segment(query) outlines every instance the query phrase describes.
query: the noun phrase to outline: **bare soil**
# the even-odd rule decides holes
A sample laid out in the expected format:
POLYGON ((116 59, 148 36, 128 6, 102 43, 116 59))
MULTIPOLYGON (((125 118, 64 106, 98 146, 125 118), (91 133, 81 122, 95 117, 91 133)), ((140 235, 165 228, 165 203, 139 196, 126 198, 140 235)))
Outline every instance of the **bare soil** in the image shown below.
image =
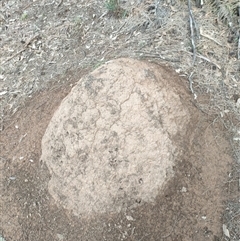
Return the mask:
MULTIPOLYGON (((63 98, 70 90, 69 86, 62 87, 41 92, 25 105, 24 109, 16 114, 9 125, 4 128, 1 142, 8 143, 3 150, 4 163, 3 168, 3 181, 1 205, 4 211, 4 215, 1 221, 4 236, 6 240, 59 240, 200 240, 221 240, 222 234, 222 214, 224 207, 227 177, 231 167, 231 149, 228 143, 224 138, 224 134, 220 127, 213 124, 213 120, 203 113, 191 111, 191 123, 188 127, 189 140, 182 140, 183 137, 179 136, 177 141, 184 147, 174 169, 175 173, 174 177, 157 197, 155 204, 145 204, 139 208, 129 209, 118 214, 110 213, 99 215, 90 214, 87 218, 77 218, 72 213, 57 206, 47 190, 47 186, 50 179, 49 171, 44 164, 40 161, 42 137, 54 112, 63 98)), ((169 70, 167 75, 165 72, 165 78, 170 79, 172 84, 179 85, 179 78, 169 70)), ((192 97, 179 91, 182 96, 182 101, 189 106, 192 97)), ((186 85, 186 80, 182 79, 182 85, 186 85)))
MULTIPOLYGON (((236 57, 237 48, 234 42, 228 42, 229 30, 211 11, 207 4, 201 9, 193 8, 193 13, 202 31, 197 46, 198 53, 196 64, 192 65, 192 51, 190 43, 187 6, 181 2, 176 1, 174 6, 165 2, 159 12, 154 1, 121 1, 121 7, 129 12, 126 16, 110 15, 102 1, 29 1, 0 1, 0 63, 1 132, 0 141, 1 158, 0 167, 0 240, 13 241, 42 240, 47 241, 73 240, 162 240, 166 241, 189 240, 199 241, 208 240, 239 240, 240 233, 239 172, 240 154, 239 149, 240 129, 240 113, 238 103, 240 96, 239 61, 236 57), (168 182, 162 193, 156 199, 155 204, 146 204, 136 209, 117 214, 91 215, 87 218, 78 218, 69 211, 58 206, 48 192, 47 186, 51 177, 48 168, 40 161, 41 151, 41 141, 50 120, 63 99, 80 78, 108 60, 123 56, 150 59, 162 64, 170 66, 169 77, 173 81, 178 81, 178 77, 172 79, 174 69, 182 76, 181 85, 190 92, 182 101, 195 106, 199 110, 191 113, 192 121, 188 130, 190 138, 186 142, 182 155, 177 161, 174 178, 168 182)), ((183 143, 180 136, 179 143, 183 143)))

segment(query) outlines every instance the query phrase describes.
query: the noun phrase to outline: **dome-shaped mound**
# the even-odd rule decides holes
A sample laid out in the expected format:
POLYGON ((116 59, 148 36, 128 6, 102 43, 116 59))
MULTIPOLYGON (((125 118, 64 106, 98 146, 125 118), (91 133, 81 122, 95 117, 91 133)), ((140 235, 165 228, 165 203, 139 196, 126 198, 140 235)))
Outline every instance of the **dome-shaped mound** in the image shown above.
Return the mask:
POLYGON ((42 141, 42 159, 47 165, 51 174, 51 179, 49 183, 49 191, 57 202, 77 215, 90 213, 119 212, 125 208, 141 205, 146 202, 153 202, 167 179, 173 175, 174 162, 179 150, 174 141, 179 132, 184 137, 190 118, 188 108, 181 102, 181 98, 171 83, 171 79, 165 79, 164 75, 166 71, 158 65, 131 59, 118 59, 107 63, 79 81, 68 96, 64 99, 50 122, 42 141))

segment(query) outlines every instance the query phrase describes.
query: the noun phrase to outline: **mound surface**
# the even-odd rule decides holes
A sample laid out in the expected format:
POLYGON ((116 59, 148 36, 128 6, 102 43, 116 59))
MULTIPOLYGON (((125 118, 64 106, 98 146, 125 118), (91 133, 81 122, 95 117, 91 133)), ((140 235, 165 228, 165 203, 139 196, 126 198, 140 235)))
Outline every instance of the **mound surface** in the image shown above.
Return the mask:
POLYGON ((68 96, 64 99, 50 122, 42 141, 42 159, 47 165, 52 176, 49 186, 49 191, 56 201, 64 207, 71 210, 77 215, 91 213, 119 212, 127 208, 139 206, 147 202, 154 202, 154 198, 158 195, 166 181, 174 175, 173 166, 180 149, 174 142, 178 135, 184 136, 190 119, 188 107, 182 103, 177 89, 172 87, 171 79, 165 79, 163 70, 160 66, 153 64, 131 59, 118 59, 107 63, 80 80, 68 96))

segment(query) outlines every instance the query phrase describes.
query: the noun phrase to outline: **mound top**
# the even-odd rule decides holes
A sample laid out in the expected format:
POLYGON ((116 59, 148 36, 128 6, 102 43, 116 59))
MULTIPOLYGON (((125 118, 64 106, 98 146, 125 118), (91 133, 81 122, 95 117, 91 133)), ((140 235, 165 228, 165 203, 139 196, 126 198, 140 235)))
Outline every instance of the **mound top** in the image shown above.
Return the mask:
POLYGON ((186 131, 190 120, 189 107, 182 102, 180 93, 184 93, 183 89, 176 88, 176 75, 168 73, 166 69, 154 64, 131 59, 118 59, 105 64, 80 80, 70 93, 62 102, 49 124, 42 141, 42 160, 47 164, 51 174, 51 179, 48 186, 49 191, 57 203, 70 210, 76 215, 94 213, 119 212, 127 208, 136 207, 148 202, 153 202, 167 180, 174 175, 173 168, 175 160, 180 150, 175 141, 178 135, 186 136, 186 131))

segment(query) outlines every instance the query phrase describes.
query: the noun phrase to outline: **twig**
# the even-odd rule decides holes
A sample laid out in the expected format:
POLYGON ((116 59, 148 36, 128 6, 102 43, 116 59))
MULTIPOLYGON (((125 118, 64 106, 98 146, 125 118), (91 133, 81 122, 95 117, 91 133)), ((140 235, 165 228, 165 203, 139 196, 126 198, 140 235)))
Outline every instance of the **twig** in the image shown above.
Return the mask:
POLYGON ((18 55, 22 53, 25 49, 26 48, 23 49, 16 53, 12 56, 3 62, 2 65, 9 61, 18 55))
POLYGON ((152 52, 148 53, 140 51, 139 51, 134 52, 140 54, 141 57, 157 58, 159 58, 165 61, 172 62, 180 62, 180 59, 173 59, 166 57, 165 57, 158 53, 150 53, 152 52))
POLYGON ((58 9, 62 4, 63 2, 63 0, 60 0, 60 1, 57 6, 58 9))
POLYGON ((196 50, 195 41, 194 37, 195 39, 195 35, 194 33, 196 32, 198 37, 197 28, 192 12, 191 7, 191 0, 188 0, 188 8, 189 14, 190 28, 191 36, 191 40, 193 55, 193 65, 195 64, 196 58, 196 50), (193 26, 194 24, 194 28, 193 26), (195 28, 195 32, 194 30, 195 28))
POLYGON ((197 98, 196 92, 195 94, 192 86, 193 80, 192 82, 192 77, 193 73, 192 71, 188 78, 189 82, 189 87, 191 91, 194 96, 194 99, 198 99, 197 98))
POLYGON ((126 22, 126 20, 119 29, 111 33, 114 34, 120 32, 123 27, 125 26, 126 22))
POLYGON ((238 61, 240 58, 240 35, 238 38, 238 61))
POLYGON ((217 44, 221 46, 224 46, 222 44, 213 38, 209 35, 203 33, 201 29, 200 30, 200 35, 202 35, 204 37, 209 39, 213 41, 217 44))
POLYGON ((142 241, 142 239, 150 235, 151 234, 146 234, 138 241, 142 241))
POLYGON ((34 1, 28 4, 20 10, 23 12, 23 10, 25 10, 31 6, 32 4, 36 4, 37 2, 38 1, 40 0, 36 0, 37 1, 34 1))
POLYGON ((30 43, 40 35, 35 35, 35 36, 31 38, 25 43, 24 48, 13 55, 3 62, 2 65, 9 61, 23 52, 24 52, 30 43))
MULTIPOLYGON (((216 63, 212 61, 206 57, 202 55, 198 54, 196 54, 196 57, 200 58, 214 65, 219 69, 221 69, 221 66, 216 63)), ((193 53, 183 50, 180 51, 182 51, 190 54, 193 55, 193 53)))
POLYGON ((108 11, 106 11, 98 18, 101 19, 107 15, 108 13, 108 11))
POLYGON ((198 54, 196 56, 207 61, 207 62, 211 63, 217 67, 219 69, 221 69, 221 66, 216 63, 215 63, 206 57, 202 55, 198 54))

